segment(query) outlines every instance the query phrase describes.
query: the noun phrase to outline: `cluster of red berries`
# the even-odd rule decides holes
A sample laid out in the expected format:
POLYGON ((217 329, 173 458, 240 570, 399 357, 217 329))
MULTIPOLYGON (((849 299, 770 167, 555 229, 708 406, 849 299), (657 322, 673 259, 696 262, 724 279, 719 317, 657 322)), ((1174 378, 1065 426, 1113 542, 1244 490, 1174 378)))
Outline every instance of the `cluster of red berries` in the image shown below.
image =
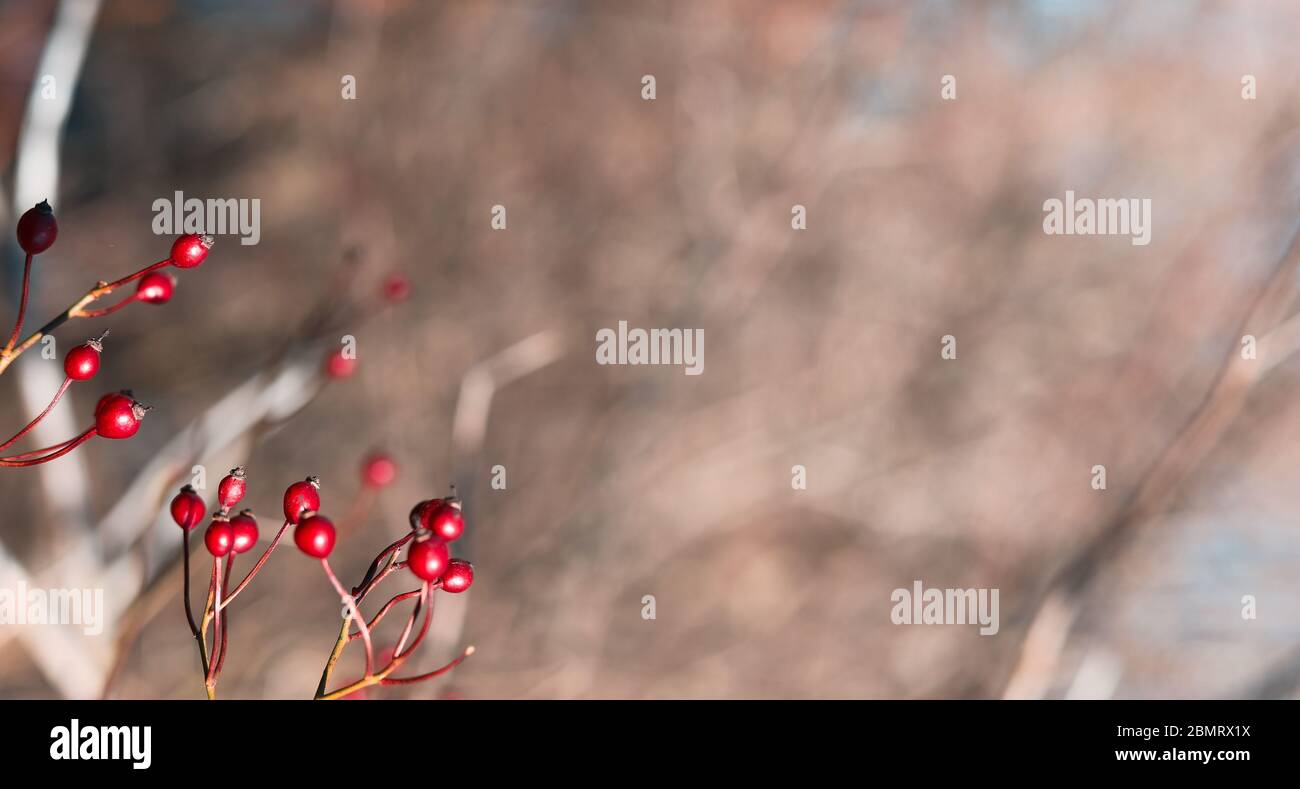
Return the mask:
MULTIPOLYGON (((165 267, 193 268, 203 263, 212 245, 211 237, 192 234, 184 235, 176 239, 167 258, 113 283, 101 282, 81 299, 24 341, 19 342, 26 313, 33 258, 49 249, 58 237, 58 225, 48 201, 42 201, 19 217, 16 232, 18 244, 26 254, 21 298, 17 320, 9 339, 0 352, 0 372, 47 332, 73 318, 95 318, 112 313, 135 301, 161 305, 171 299, 175 288, 175 278, 158 270, 165 267), (96 310, 85 308, 92 302, 138 279, 138 284, 133 295, 113 306, 96 310)), ((59 458, 96 435, 112 439, 128 439, 139 430, 141 420, 149 409, 135 400, 129 391, 105 394, 95 406, 93 425, 81 434, 54 446, 0 458, 0 467, 32 466, 59 458)), ((10 439, 0 444, 0 451, 8 448, 30 432, 55 406, 73 383, 91 380, 101 368, 106 331, 100 337, 73 348, 64 358, 65 380, 44 411, 10 439)))
MULTIPOLYGON (((208 602, 201 625, 196 623, 188 595, 189 533, 205 516, 205 503, 191 485, 184 486, 170 503, 170 516, 183 531, 185 543, 186 612, 204 664, 209 695, 213 697, 226 653, 229 621, 221 614, 262 568, 288 528, 293 525, 293 541, 301 552, 320 561, 325 573, 350 610, 339 644, 358 636, 365 640, 367 653, 366 674, 360 685, 416 682, 438 675, 473 653, 472 647, 449 666, 411 679, 388 678, 427 633, 432 608, 426 604, 427 595, 439 589, 454 594, 470 589, 475 574, 471 563, 451 557, 449 545, 463 535, 465 528, 461 501, 454 496, 419 502, 410 512, 411 531, 376 555, 365 580, 350 593, 340 584, 328 561, 338 538, 334 522, 321 514, 320 479, 314 476, 290 484, 282 496, 284 523, 257 563, 236 586, 230 587, 230 564, 236 556, 252 549, 258 543, 258 523, 249 509, 230 516, 231 510, 245 498, 249 482, 242 466, 227 474, 217 486, 217 507, 204 534, 204 545, 213 560, 208 602), (408 634, 422 608, 426 619, 406 651, 389 655, 387 667, 375 673, 370 629, 398 602, 419 595, 421 602, 413 612, 408 634), (358 605, 376 584, 403 565, 422 581, 422 588, 393 597, 369 625, 361 618, 358 605), (208 622, 216 622, 211 653, 207 647, 208 622), (397 562, 398 552, 409 543, 405 562, 397 562), (354 636, 346 636, 350 621, 361 630, 354 636)), ((364 490, 372 492, 393 483, 398 469, 390 457, 378 453, 368 456, 361 467, 364 490)), ((319 699, 345 696, 347 689, 332 694, 321 692, 319 699)))
POLYGON ((440 580, 444 590, 453 593, 463 592, 472 585, 474 573, 472 565, 467 561, 451 558, 449 545, 461 536, 465 529, 461 501, 452 495, 445 499, 433 499, 421 502, 412 509, 409 518, 414 537, 408 553, 408 565, 414 574, 426 581, 440 580))
MULTIPOLYGON (((465 592, 473 584, 473 567, 468 561, 451 558, 449 545, 463 534, 465 528, 461 500, 452 496, 422 501, 413 508, 409 517, 412 532, 406 564, 416 576, 427 582, 441 581, 441 588, 450 593, 465 592)), ((258 526, 251 510, 245 509, 233 517, 228 514, 244 497, 247 487, 246 471, 241 467, 232 470, 218 485, 218 506, 204 535, 205 547, 215 557, 247 552, 258 540, 258 526)), ((324 560, 331 554, 337 540, 337 531, 333 522, 318 512, 321 504, 319 477, 311 476, 288 486, 282 499, 286 524, 294 527, 294 543, 305 555, 324 560)), ((205 503, 191 485, 185 485, 171 502, 170 513, 176 524, 184 529, 193 529, 204 517, 205 503)), ((388 456, 376 455, 368 459, 363 468, 363 481, 368 485, 379 487, 389 484, 396 475, 396 466, 388 456)))
MULTIPOLYGON (((229 514, 231 509, 243 499, 246 488, 246 476, 243 467, 231 471, 220 483, 218 489, 219 509, 213 516, 204 535, 205 548, 215 557, 245 553, 257 544, 259 535, 258 524, 251 511, 246 509, 233 516, 229 514)), ((192 529, 203 519, 205 511, 204 502, 191 485, 185 485, 171 503, 170 510, 175 522, 184 529, 192 529)))

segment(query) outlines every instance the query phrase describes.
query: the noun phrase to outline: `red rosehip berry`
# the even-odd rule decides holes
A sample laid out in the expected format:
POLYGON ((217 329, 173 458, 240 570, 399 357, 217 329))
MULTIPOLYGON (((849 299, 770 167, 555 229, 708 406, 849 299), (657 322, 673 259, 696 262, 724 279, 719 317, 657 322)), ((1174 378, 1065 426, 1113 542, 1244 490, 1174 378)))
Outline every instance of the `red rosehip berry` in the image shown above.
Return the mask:
POLYGON ((336 531, 331 521, 324 517, 310 512, 305 518, 304 516, 294 529, 294 540, 298 548, 306 554, 315 558, 323 559, 329 556, 335 543, 336 537, 336 531))
POLYGON ((111 398, 102 399, 96 413, 96 428, 98 435, 112 439, 123 439, 130 438, 138 431, 141 421, 150 408, 125 395, 117 395, 111 398))
POLYGON ((214 518, 205 532, 204 539, 205 545, 209 553, 215 557, 221 557, 230 553, 234 539, 233 530, 229 521, 219 518, 214 518))
POLYGON ((474 571, 471 563, 460 559, 452 559, 441 577, 442 589, 450 593, 460 593, 469 589, 473 583, 474 571))
POLYGON ((452 542, 459 538, 464 532, 464 521, 461 510, 461 503, 459 499, 449 498, 429 510, 422 525, 431 531, 436 536, 447 542, 452 542))
POLYGON ((363 463, 362 472, 363 484, 370 487, 379 488, 385 487, 395 480, 397 473, 396 463, 387 454, 375 453, 366 458, 363 463))
POLYGON ((151 304, 166 304, 174 294, 176 282, 175 278, 169 274, 155 271, 144 276, 137 287, 136 298, 140 301, 151 304))
POLYGON ((443 503, 443 499, 437 498, 417 503, 410 512, 409 517, 410 526, 412 530, 417 530, 423 528, 427 528, 427 523, 431 512, 443 503))
POLYGON ((94 414, 97 416, 111 404, 115 403, 120 400, 124 400, 128 405, 134 400, 133 393, 129 390, 121 390, 121 391, 107 393, 100 398, 95 408, 94 414))
POLYGON ((285 518, 291 523, 297 524, 303 512, 307 511, 316 512, 320 506, 319 490, 320 486, 320 479, 315 476, 309 476, 306 480, 293 483, 286 489, 283 502, 285 518))
POLYGON ((382 294, 385 301, 391 304, 396 304, 406 301, 409 297, 411 288, 409 279, 403 274, 395 272, 388 275, 384 280, 382 286, 382 294))
POLYGON ((409 550, 407 562, 412 572, 424 581, 433 581, 439 578, 447 568, 450 561, 449 549, 444 541, 426 533, 422 538, 418 537, 409 550))
POLYGON ((52 209, 46 200, 44 200, 32 208, 27 210, 20 218, 17 225, 17 238, 19 245, 27 254, 36 255, 48 249, 56 240, 58 229, 52 209))
POLYGON ((237 554, 246 552, 256 545, 259 537, 258 525, 250 510, 245 509, 230 520, 232 535, 231 550, 237 554))
POLYGON ((70 350, 65 358, 65 373, 67 377, 75 381, 86 381, 94 377, 99 372, 103 347, 102 342, 107 333, 98 339, 89 340, 84 344, 70 350))
POLYGON ((203 501, 191 485, 185 485, 173 499, 170 505, 171 515, 179 527, 193 529, 202 519, 205 512, 205 506, 203 501))
POLYGON ((229 474, 222 479, 218 488, 218 502, 221 509, 228 510, 242 500, 246 491, 246 475, 245 470, 242 466, 231 470, 229 474))
POLYGON ((172 265, 179 268, 189 268, 196 267, 203 263, 214 243, 213 237, 208 235, 186 234, 176 239, 172 246, 169 260, 172 265))
POLYGON ((345 356, 343 350, 339 349, 326 357, 324 370, 327 376, 332 379, 341 379, 349 377, 355 372, 357 364, 356 357, 345 356))

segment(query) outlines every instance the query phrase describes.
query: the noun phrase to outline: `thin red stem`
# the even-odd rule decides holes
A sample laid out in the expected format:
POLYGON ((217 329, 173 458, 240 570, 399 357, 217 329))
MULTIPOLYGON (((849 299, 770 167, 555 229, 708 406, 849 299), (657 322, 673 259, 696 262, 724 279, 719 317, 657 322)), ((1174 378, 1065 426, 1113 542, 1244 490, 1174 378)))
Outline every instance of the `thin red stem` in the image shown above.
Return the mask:
POLYGON ((329 565, 327 558, 321 558, 321 564, 325 573, 358 624, 366 649, 365 677, 370 677, 373 672, 374 663, 373 656, 373 647, 369 629, 357 606, 354 597, 346 592, 329 565))
POLYGON ((18 340, 25 318, 28 303, 30 288, 30 276, 33 260, 33 254, 26 254, 19 310, 16 323, 10 337, 3 350, 3 355, 8 355, 18 340))
POLYGON ((139 279, 148 274, 170 264, 170 257, 151 265, 123 278, 96 289, 102 294, 106 294, 122 286, 139 279))
POLYGON ((26 435, 47 416, 67 391, 72 382, 71 378, 65 377, 64 381, 46 408, 26 426, 11 438, 0 445, 0 452, 8 448, 26 435))
POLYGON ((384 568, 371 582, 366 589, 355 595, 356 599, 360 602, 384 580, 388 576, 393 573, 406 567, 408 563, 399 561, 391 563, 384 568))
POLYGON ((379 682, 383 685, 406 685, 426 681, 437 677, 453 669, 476 652, 474 646, 468 646, 462 655, 439 669, 412 677, 404 678, 398 678, 386 677, 379 682))
POLYGON ((64 447, 76 440, 78 437, 73 438, 48 447, 7 456, 3 459, 10 460, 22 460, 38 456, 64 447))
POLYGON ((362 582, 353 589, 353 593, 359 595, 361 599, 377 581, 375 575, 379 568, 380 562, 396 552, 414 537, 414 532, 412 531, 383 549, 373 560, 362 582))
POLYGON ((429 629, 433 613, 433 591, 430 583, 425 582, 421 590, 421 598, 407 623, 402 635, 394 649, 394 660, 400 665, 418 646, 423 640, 429 629), (424 617, 420 632, 408 648, 402 649, 405 645, 416 620, 423 607, 424 617))
MULTIPOLYGON (((417 589, 397 595, 387 601, 375 617, 368 623, 368 627, 373 631, 380 621, 399 603, 408 599, 421 595, 421 590, 417 589)), ((361 635, 359 631, 354 633, 350 633, 348 637, 349 641, 355 640, 361 635)))
MULTIPOLYGON (((223 669, 228 645, 228 637, 231 619, 230 613, 226 613, 222 620, 221 631, 221 641, 215 668, 213 672, 213 686, 217 682, 223 669)), ((236 555, 232 552, 227 560, 224 575, 222 582, 223 589, 228 589, 232 569, 236 555)), ((220 607, 218 607, 218 616, 220 616, 220 607)))
POLYGON ((120 302, 111 306, 94 310, 84 310, 79 313, 80 317, 91 318, 101 317, 112 314, 128 306, 138 300, 138 294, 132 294, 120 302))
POLYGON ((219 609, 228 606, 248 584, 268 560, 271 554, 278 545, 290 524, 289 521, 285 521, 273 540, 253 567, 244 578, 220 605, 219 609))
MULTIPOLYGON (((74 450, 83 443, 96 435, 97 431, 95 427, 91 427, 86 431, 68 442, 59 450, 50 454, 34 458, 18 460, 13 458, 0 458, 0 467, 28 467, 45 463, 59 458, 74 450)), ((26 457, 29 453, 24 453, 22 457, 26 457)))
POLYGON ((213 607, 213 646, 212 657, 209 661, 209 666, 206 681, 209 688, 213 687, 215 682, 214 672, 217 666, 217 654, 220 647, 223 629, 223 622, 220 607, 222 596, 222 586, 221 582, 222 570, 222 562, 221 557, 214 557, 211 584, 215 592, 213 607))

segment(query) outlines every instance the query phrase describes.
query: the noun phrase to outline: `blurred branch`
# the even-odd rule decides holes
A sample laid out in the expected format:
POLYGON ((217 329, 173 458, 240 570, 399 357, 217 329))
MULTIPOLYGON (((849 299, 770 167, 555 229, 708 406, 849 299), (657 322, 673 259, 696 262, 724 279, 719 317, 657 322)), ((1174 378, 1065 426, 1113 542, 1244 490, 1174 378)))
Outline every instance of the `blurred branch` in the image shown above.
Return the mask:
POLYGON ((1294 301, 1300 284, 1300 228, 1296 228, 1285 253, 1243 320, 1215 383, 1194 415, 1158 458, 1118 516, 1108 526, 1081 547, 1048 584, 1041 595, 1020 649, 1018 661, 1005 685, 1004 698, 1039 698, 1047 691, 1072 624, 1078 616, 1084 597, 1103 568, 1132 540, 1139 528, 1167 508, 1184 480, 1203 462, 1241 411, 1252 385, 1273 365, 1243 358, 1237 338, 1246 334, 1263 334, 1276 327, 1286 336, 1295 329, 1289 323, 1279 326, 1284 311, 1294 301))

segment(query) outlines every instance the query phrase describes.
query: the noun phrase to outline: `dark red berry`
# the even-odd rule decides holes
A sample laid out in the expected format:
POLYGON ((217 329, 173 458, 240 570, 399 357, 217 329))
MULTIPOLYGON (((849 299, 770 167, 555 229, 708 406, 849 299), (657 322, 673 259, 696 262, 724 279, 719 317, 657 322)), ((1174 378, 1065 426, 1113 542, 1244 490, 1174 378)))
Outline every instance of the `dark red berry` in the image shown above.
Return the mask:
POLYGON ((139 301, 151 304, 166 304, 174 295, 176 280, 170 274, 159 272, 151 272, 142 278, 137 287, 136 296, 139 301))
POLYGON ((17 225, 17 240, 23 251, 31 255, 37 255, 48 249, 56 240, 58 229, 52 209, 45 200, 25 212, 20 218, 17 225))
POLYGON ((459 559, 452 559, 441 577, 442 589, 450 593, 460 593, 469 589, 473 582, 474 576, 473 566, 469 562, 459 559))
POLYGON ((245 510, 230 519, 230 524, 232 531, 231 549, 237 554, 246 552, 256 545, 259 535, 257 523, 250 510, 245 510))
POLYGON ((212 521, 206 531, 204 537, 205 545, 209 553, 215 557, 221 557, 230 553, 234 538, 232 526, 228 520, 218 518, 212 521))
POLYGON ((65 358, 65 373, 67 377, 75 381, 86 381, 94 377, 99 372, 103 348, 102 337, 97 340, 89 340, 84 344, 71 349, 65 358))
POLYGON ((138 431, 141 421, 150 408, 124 395, 119 395, 111 398, 102 399, 96 413, 96 428, 98 435, 112 439, 123 439, 130 438, 138 431))
POLYGON ((243 467, 237 467, 221 480, 218 489, 218 503, 221 508, 227 510, 239 503, 244 497, 246 489, 246 475, 243 467))
POLYGON ((452 542, 459 538, 464 532, 464 521, 461 510, 461 504, 458 499, 452 498, 444 501, 429 511, 422 525, 431 531, 436 536, 447 542, 452 542))
POLYGON ((431 535, 425 534, 422 539, 418 537, 408 552, 408 565, 415 575, 425 581, 433 581, 439 578, 447 568, 450 561, 449 549, 444 541, 431 535))
POLYGON ((443 499, 432 499, 420 502, 410 511, 409 518, 411 529, 416 530, 423 528, 427 528, 427 523, 431 512, 443 503, 443 499))
POLYGON ((296 546, 306 554, 315 558, 326 558, 331 552, 336 540, 336 532, 332 522, 325 517, 313 514, 309 514, 296 525, 294 532, 294 538, 296 546))
POLYGON ((203 500, 190 485, 185 485, 170 504, 170 512, 177 525, 183 528, 192 529, 201 521, 205 512, 205 506, 203 500))
POLYGON ((303 481, 293 483, 286 489, 283 502, 285 519, 291 523, 298 523, 303 512, 307 511, 316 512, 320 506, 320 498, 319 493, 320 481, 318 477, 312 476, 303 481))
POLYGON ((381 488, 390 484, 395 480, 397 473, 397 466, 390 456, 380 453, 374 453, 364 460, 362 471, 363 483, 368 486, 376 488, 381 488))
POLYGON ((171 248, 170 259, 171 264, 179 268, 189 268, 196 267, 203 263, 213 245, 213 238, 207 235, 187 234, 176 239, 171 248))
POLYGON ((344 351, 341 349, 330 354, 325 361, 325 374, 332 379, 341 379, 349 377, 355 372, 357 364, 356 357, 344 356, 344 351))

